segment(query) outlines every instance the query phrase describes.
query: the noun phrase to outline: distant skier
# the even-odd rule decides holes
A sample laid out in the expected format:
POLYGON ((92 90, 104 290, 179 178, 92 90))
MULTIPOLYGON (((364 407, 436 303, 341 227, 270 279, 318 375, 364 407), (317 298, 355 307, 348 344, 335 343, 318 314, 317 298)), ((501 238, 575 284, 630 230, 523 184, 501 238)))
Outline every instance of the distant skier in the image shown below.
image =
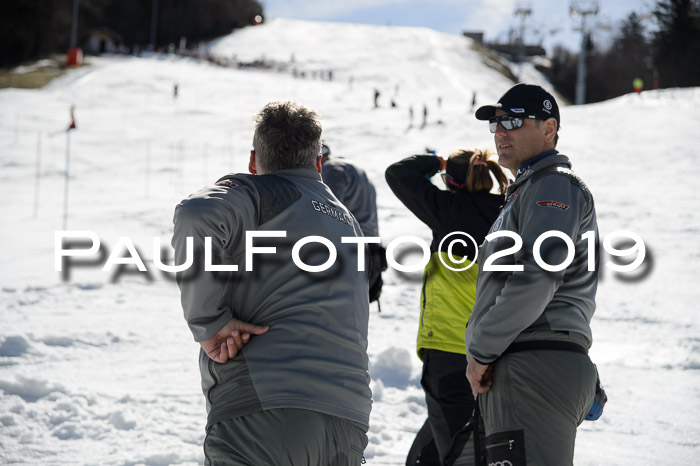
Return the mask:
POLYGON ((473 112, 476 105, 477 94, 476 91, 473 91, 472 99, 471 104, 471 111, 473 112))
POLYGON ((177 83, 175 83, 173 87, 173 98, 176 100, 179 94, 179 84, 177 83))
POLYGON ((441 108, 442 102, 442 98, 443 97, 439 96, 437 98, 437 104, 438 108, 441 108))
POLYGON ((639 95, 641 94, 643 87, 643 82, 641 78, 635 78, 633 81, 633 87, 636 93, 639 95))
POLYGON ((412 127, 414 122, 414 111, 413 106, 412 104, 409 108, 409 127, 412 127))
POLYGON ((375 88, 374 91, 374 107, 377 108, 379 107, 378 100, 379 96, 380 98, 380 93, 378 89, 375 88))
POLYGON ((423 121, 422 125, 424 128, 427 124, 428 109, 427 105, 424 104, 423 109, 423 121))

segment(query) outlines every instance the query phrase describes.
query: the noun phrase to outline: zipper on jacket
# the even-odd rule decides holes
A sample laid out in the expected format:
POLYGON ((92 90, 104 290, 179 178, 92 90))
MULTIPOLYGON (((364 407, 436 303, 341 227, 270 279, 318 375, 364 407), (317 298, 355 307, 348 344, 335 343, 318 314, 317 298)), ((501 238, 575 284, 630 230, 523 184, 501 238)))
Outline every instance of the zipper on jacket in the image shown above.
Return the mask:
POLYGON ((508 441, 486 446, 487 449, 490 449, 500 447, 508 446, 508 450, 513 450, 515 442, 515 440, 508 440, 508 441))
POLYGON ((424 313, 426 305, 426 301, 427 297, 426 295, 427 281, 427 273, 425 273, 423 279, 422 291, 423 299, 421 310, 420 321, 421 328, 422 327, 424 326, 424 313))
POLYGON ((207 399, 211 406, 213 403, 211 397, 212 393, 212 389, 219 384, 219 378, 215 371, 213 367, 214 361, 207 356, 208 360, 207 366, 210 375, 214 381, 214 383, 207 391, 207 399))

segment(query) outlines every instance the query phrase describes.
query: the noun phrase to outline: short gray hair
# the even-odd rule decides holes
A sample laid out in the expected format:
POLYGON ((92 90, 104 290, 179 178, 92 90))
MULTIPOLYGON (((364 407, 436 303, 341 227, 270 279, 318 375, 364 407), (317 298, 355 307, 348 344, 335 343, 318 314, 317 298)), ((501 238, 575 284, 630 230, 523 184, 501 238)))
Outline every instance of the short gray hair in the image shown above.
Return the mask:
POLYGON ((298 103, 286 101, 268 103, 254 118, 256 125, 253 141, 253 147, 255 151, 256 163, 261 171, 267 173, 283 169, 306 168, 314 168, 321 151, 321 140, 322 128, 319 115, 316 111, 309 109, 298 103))
MULTIPOLYGON (((557 122, 557 129, 555 133, 555 136, 553 140, 554 146, 556 148, 559 138, 559 122, 557 122)), ((539 128, 541 124, 541 121, 545 121, 543 120, 535 120, 536 127, 539 128)))

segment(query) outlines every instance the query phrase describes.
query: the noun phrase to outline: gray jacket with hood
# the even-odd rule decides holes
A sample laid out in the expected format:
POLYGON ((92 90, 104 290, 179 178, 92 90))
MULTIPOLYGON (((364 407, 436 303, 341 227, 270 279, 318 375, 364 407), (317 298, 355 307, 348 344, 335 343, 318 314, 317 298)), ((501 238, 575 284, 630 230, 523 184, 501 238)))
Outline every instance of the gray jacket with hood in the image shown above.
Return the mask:
MULTIPOLYGON (((569 340, 589 348, 593 340, 589 324, 595 309, 598 262, 598 232, 593 198, 585 185, 571 170, 569 159, 562 154, 554 154, 539 160, 518 176, 508 189, 505 204, 489 233, 508 230, 520 236, 523 245, 516 251, 512 250, 498 258, 494 258, 514 245, 513 239, 502 237, 484 242, 479 253, 479 275, 477 283, 476 300, 465 334, 467 353, 483 364, 493 363, 514 341, 533 340, 569 340), (534 245, 540 235, 555 229, 572 239, 574 246, 573 262, 563 270, 558 272, 547 271, 535 262, 534 245), (493 265, 523 266, 523 271, 488 271, 483 269, 494 257, 493 265), (589 253, 595 266, 595 271, 589 271, 589 253), (590 231, 594 232, 591 240, 581 236, 590 231)), ((552 266, 566 261, 568 251, 565 241, 556 237, 545 240, 540 247, 541 259, 552 266)))
POLYGON ((348 162, 341 159, 329 158, 323 162, 323 168, 322 177, 324 182, 356 218, 361 226, 364 236, 373 237, 379 236, 378 226, 375 188, 369 180, 365 171, 348 162))
MULTIPOLYGON (((279 170, 269 175, 230 175, 192 195, 177 206, 174 218, 173 246, 177 265, 186 261, 186 237, 193 237, 196 261, 189 271, 177 275, 184 315, 196 341, 201 342, 213 336, 232 317, 254 324, 271 326, 267 333, 253 337, 237 356, 224 364, 215 363, 200 349, 202 387, 207 401, 208 425, 227 419, 273 408, 301 408, 333 415, 368 426, 371 403, 367 357, 368 287, 366 272, 358 272, 358 245, 341 242, 341 237, 363 236, 358 223, 321 180, 319 173, 312 169, 279 170), (293 246, 299 239, 316 234, 329 240, 338 252, 335 264, 324 272, 304 272, 292 260, 293 246), (246 232, 286 231, 286 237, 254 238, 252 247, 276 247, 275 254, 256 253, 252 258, 253 271, 246 271, 246 232), (205 272, 201 260, 205 237, 212 238, 212 264, 238 264, 238 272, 205 272)), ((329 248, 311 242, 300 249, 300 260, 309 265, 322 265, 329 257, 329 248)))

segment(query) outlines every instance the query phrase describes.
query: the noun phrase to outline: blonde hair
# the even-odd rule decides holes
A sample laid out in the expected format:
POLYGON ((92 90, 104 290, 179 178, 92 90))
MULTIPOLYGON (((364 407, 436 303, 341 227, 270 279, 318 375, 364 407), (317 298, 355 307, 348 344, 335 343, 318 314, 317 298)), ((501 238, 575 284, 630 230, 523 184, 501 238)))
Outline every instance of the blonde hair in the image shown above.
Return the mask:
POLYGON ((449 159, 458 163, 468 163, 467 177, 462 188, 458 191, 474 192, 487 191, 491 191, 494 185, 491 174, 493 174, 498 184, 499 192, 505 194, 508 184, 508 179, 498 163, 490 158, 491 154, 487 149, 475 149, 471 150, 460 150, 450 154, 449 159))

